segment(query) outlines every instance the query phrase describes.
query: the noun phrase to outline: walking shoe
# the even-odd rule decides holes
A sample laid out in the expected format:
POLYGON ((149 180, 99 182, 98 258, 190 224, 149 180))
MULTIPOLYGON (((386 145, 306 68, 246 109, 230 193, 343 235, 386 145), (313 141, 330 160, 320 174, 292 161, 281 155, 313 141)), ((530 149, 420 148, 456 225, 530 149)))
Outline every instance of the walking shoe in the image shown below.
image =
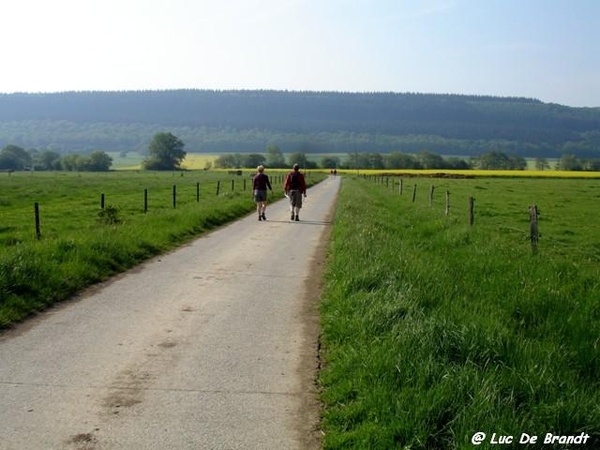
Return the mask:
POLYGON ((290 220, 292 220, 292 222, 295 218, 295 216, 293 212, 292 212, 290 220))
POLYGON ((266 213, 262 213, 262 220, 266 220, 265 221, 267 220, 265 214, 266 213))
POLYGON ((299 216, 297 213, 295 216, 295 221, 299 221, 299 216))
POLYGON ((258 221, 261 221, 262 220, 262 216, 260 214, 258 217, 258 221))

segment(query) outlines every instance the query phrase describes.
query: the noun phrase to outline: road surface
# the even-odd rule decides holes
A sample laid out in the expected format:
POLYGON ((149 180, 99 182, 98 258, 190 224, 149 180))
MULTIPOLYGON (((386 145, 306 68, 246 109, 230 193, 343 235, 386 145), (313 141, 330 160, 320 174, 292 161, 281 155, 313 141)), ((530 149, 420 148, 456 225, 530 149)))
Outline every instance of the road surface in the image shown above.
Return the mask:
POLYGON ((299 222, 290 222, 285 200, 267 207, 267 222, 259 222, 253 214, 100 285, 0 335, 0 450, 203 449, 315 449, 319 446, 317 390, 315 384, 317 364, 319 276, 331 218, 340 180, 331 178, 310 189, 299 222))

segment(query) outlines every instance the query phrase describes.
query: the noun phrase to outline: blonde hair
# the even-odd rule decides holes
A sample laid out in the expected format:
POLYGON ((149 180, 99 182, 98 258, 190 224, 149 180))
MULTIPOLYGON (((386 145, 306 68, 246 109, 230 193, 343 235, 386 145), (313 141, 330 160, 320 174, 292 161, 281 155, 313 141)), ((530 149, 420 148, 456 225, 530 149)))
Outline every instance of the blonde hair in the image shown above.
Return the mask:
POLYGON ((261 173, 264 171, 264 167, 263 165, 259 165, 257 168, 257 170, 260 174, 261 173))

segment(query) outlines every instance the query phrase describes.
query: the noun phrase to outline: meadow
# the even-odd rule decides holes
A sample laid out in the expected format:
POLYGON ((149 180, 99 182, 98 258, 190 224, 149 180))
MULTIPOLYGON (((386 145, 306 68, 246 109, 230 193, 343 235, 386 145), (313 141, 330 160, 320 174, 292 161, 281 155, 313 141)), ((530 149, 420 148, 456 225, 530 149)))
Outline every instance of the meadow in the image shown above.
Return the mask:
MULTIPOLYGON (((143 161, 147 157, 137 152, 129 152, 123 156, 118 152, 106 152, 113 158, 112 170, 126 170, 124 171, 141 170, 143 161)), ((209 164, 214 165, 214 161, 218 158, 219 154, 191 153, 187 153, 186 157, 182 163, 181 167, 185 170, 202 170, 209 164)))
MULTIPOLYGON (((174 172, 117 171, 105 173, 44 172, 0 174, 0 330, 58 301, 64 300, 81 289, 132 267, 149 258, 178 246, 208 230, 247 214, 255 209, 251 194, 251 171, 245 171, 241 177, 224 172, 196 171, 174 172), (36 234, 34 203, 39 205, 40 238, 36 234), (147 189, 147 208, 143 199, 147 189), (172 198, 175 185, 175 204, 172 198), (104 209, 100 204, 104 195, 104 209)), ((270 172, 273 188, 272 199, 284 197, 281 187, 284 172, 270 172)), ((315 173, 308 176, 308 184, 316 182, 325 175, 315 173)))
MULTIPOLYGON (((318 381, 322 389, 324 445, 325 449, 473 449, 472 438, 477 432, 487 433, 480 449, 494 448, 492 436, 544 435, 591 435, 587 445, 563 445, 555 448, 598 448, 600 435, 600 357, 600 226, 596 213, 600 194, 600 179, 475 177, 466 179, 371 175, 357 176, 351 173, 344 175, 329 248, 321 306, 321 370, 318 381), (537 252, 532 252, 529 233, 529 205, 538 206, 540 239, 537 252), (474 223, 467 224, 467 198, 474 197, 474 223), (446 191, 450 201, 447 215, 446 191)), ((0 173, 0 328, 6 327, 82 289, 184 243, 213 228, 254 210, 249 189, 243 191, 243 179, 249 180, 250 170, 240 177, 219 171, 157 172, 121 171, 106 173, 0 173), (35 238, 33 202, 40 203, 41 238, 35 238), (148 188, 148 210, 144 213, 143 190, 148 188), (176 186, 177 202, 173 205, 172 186, 176 186), (105 210, 100 209, 101 193, 105 198, 105 210)), ((311 184, 328 175, 314 172, 309 177, 311 184)), ((524 448, 519 444, 502 448, 524 448)))
POLYGON ((321 353, 322 425, 324 449, 457 449, 524 448, 518 442, 524 434, 538 437, 536 444, 527 448, 600 448, 600 225, 596 215, 600 191, 599 179, 495 178, 456 179, 404 178, 401 196, 397 178, 347 176, 343 179, 326 268, 321 306, 321 353), (539 248, 534 254, 529 237, 529 206, 533 203, 539 207, 539 248), (566 438, 550 446, 541 445, 549 432, 554 436, 589 436, 585 443, 566 444, 566 438), (470 196, 475 198, 473 226, 467 223, 467 203, 470 196), (446 216, 445 192, 450 191, 450 211, 446 216), (435 188, 431 206, 429 199, 432 184, 435 188), (411 197, 415 183, 417 187, 414 203, 411 197), (474 445, 472 439, 480 437, 480 445, 474 445))

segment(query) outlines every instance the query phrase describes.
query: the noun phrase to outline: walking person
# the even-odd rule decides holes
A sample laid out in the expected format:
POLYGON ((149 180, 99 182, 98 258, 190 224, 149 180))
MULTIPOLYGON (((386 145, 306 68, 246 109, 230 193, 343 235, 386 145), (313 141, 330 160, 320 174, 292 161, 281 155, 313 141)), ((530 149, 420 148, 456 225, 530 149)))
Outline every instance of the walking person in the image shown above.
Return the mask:
POLYGON ((253 178, 253 192, 254 200, 257 206, 258 219, 259 221, 264 220, 266 221, 266 215, 265 215, 267 200, 267 189, 269 189, 272 193, 272 189, 269 178, 264 172, 264 166, 260 165, 257 168, 257 174, 253 178))
POLYGON ((304 176, 299 170, 298 164, 294 164, 293 169, 286 177, 284 185, 284 191, 286 195, 290 200, 291 220, 299 221, 299 212, 302 207, 302 201, 303 197, 306 198, 306 184, 304 176))

